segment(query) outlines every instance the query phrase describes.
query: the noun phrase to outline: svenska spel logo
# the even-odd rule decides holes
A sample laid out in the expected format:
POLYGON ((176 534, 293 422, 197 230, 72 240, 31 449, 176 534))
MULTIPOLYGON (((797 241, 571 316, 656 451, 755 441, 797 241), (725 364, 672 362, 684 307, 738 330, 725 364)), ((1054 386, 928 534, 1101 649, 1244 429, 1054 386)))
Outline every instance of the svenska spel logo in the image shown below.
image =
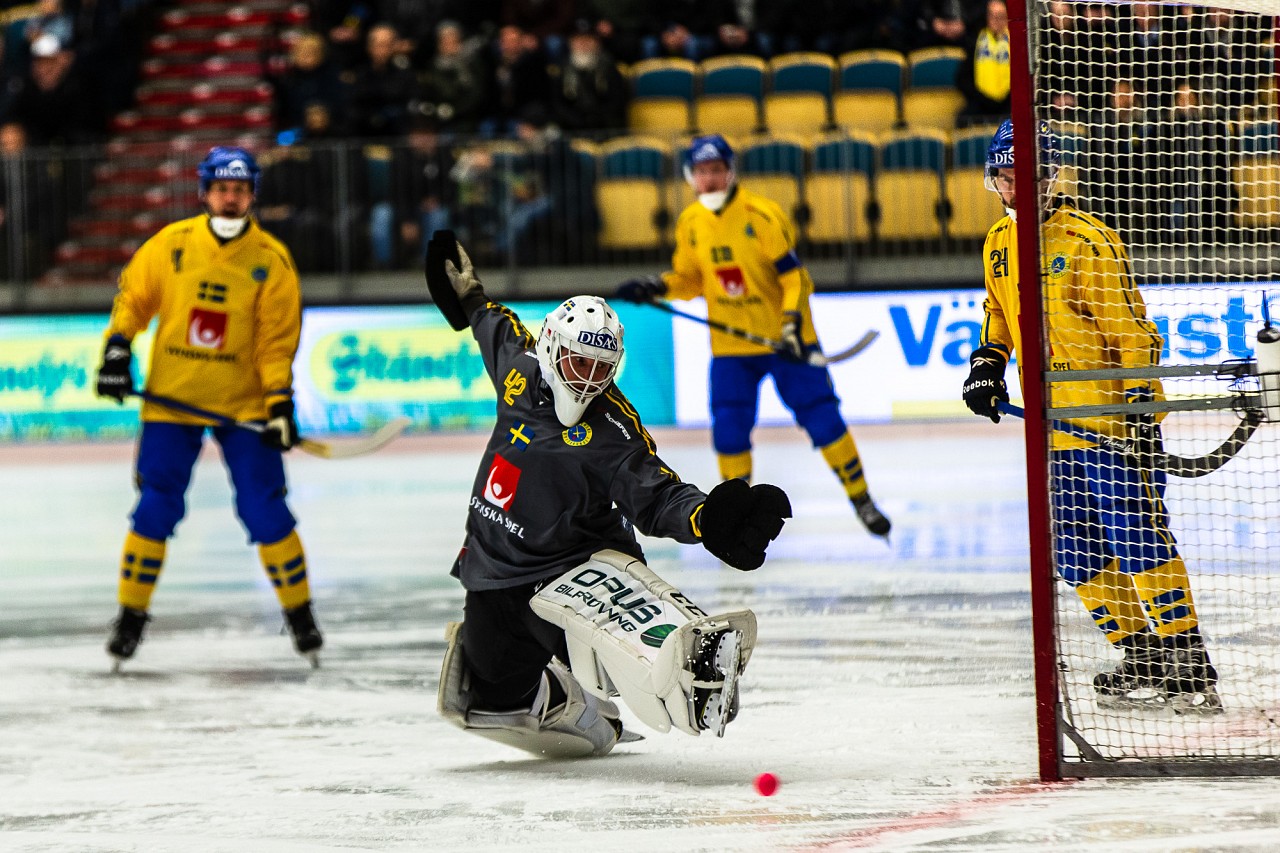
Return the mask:
POLYGON ((500 508, 505 511, 509 510, 516 493, 521 473, 520 469, 500 456, 496 455, 487 475, 483 495, 484 500, 500 508))

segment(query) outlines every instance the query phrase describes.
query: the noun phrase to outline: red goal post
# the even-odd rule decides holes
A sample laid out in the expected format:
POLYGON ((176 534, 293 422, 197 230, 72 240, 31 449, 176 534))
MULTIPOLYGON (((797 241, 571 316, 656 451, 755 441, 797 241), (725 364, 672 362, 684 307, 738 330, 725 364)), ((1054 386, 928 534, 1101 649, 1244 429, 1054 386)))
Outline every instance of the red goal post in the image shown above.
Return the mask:
POLYGON ((1009 0, 1016 191, 1019 199, 1041 199, 1035 210, 1021 210, 1016 244, 1022 351, 1017 353, 1024 397, 1037 723, 1041 777, 1280 775, 1280 389, 1280 331, 1270 326, 1268 311, 1280 321, 1280 99, 1277 95, 1276 45, 1280 6, 1275 0, 1220 0, 1212 6, 1132 2, 1082 3, 1009 0), (1054 195, 1039 193, 1043 167, 1054 173, 1054 195), (1152 421, 1163 431, 1163 454, 1152 452, 1152 421), (1056 194, 1074 201, 1074 211, 1056 205, 1056 194))

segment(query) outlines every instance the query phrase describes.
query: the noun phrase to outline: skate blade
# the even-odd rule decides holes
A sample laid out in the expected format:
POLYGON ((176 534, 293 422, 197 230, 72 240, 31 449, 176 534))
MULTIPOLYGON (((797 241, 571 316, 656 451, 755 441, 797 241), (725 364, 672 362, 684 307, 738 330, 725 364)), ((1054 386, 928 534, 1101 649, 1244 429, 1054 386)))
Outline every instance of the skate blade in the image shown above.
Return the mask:
POLYGON ((110 670, 111 674, 120 674, 124 659, 113 656, 110 670))
POLYGON ((617 744, 633 743, 645 740, 644 736, 628 729, 623 729, 618 738, 617 744))
POLYGON ((737 631, 726 631, 719 639, 713 663, 723 678, 722 687, 708 699, 700 721, 704 728, 714 732, 717 737, 723 737, 737 692, 741 663, 741 633, 737 631))
POLYGON ((310 663, 311 669, 319 669, 320 667, 319 651, 308 651, 300 654, 310 663))

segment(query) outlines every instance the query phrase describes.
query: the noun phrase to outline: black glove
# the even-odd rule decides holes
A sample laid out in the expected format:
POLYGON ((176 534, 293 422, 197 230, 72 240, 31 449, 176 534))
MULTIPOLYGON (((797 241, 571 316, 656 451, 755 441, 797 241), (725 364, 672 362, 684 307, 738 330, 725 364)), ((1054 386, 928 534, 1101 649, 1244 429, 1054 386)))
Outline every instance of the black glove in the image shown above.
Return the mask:
POLYGON ((118 403, 123 403, 124 399, 135 392, 132 374, 132 357, 130 341, 121 335, 110 336, 105 345, 102 361, 98 369, 96 381, 96 392, 98 396, 114 398, 118 403))
POLYGON ((739 479, 732 479, 717 485, 706 498, 700 516, 702 543, 709 552, 734 568, 743 571, 752 571, 764 563, 766 545, 780 533, 785 519, 791 517, 791 506, 785 493, 777 486, 762 484, 753 487, 739 479))
MULTIPOLYGON (((1153 412, 1131 413, 1126 415, 1126 429, 1133 450, 1132 454, 1142 470, 1154 470, 1157 455, 1163 454, 1163 447, 1161 430, 1153 412)), ((1150 402, 1154 399, 1150 386, 1140 386, 1126 389, 1125 394, 1127 403, 1150 402)))
POLYGON ((801 361, 805 360, 804 346, 800 336, 800 326, 801 316, 799 312, 789 311, 784 313, 781 325, 781 340, 790 356, 801 361))
POLYGON ((963 386, 963 399, 969 409, 975 414, 989 418, 997 424, 1000 419, 1000 413, 996 405, 997 401, 1009 402, 1009 397, 1004 377, 1007 360, 1003 353, 992 347, 980 347, 971 354, 970 361, 971 368, 970 373, 963 386))
POLYGON ((281 451, 287 451, 299 441, 299 430, 296 420, 294 403, 290 398, 270 405, 268 417, 261 436, 262 442, 266 445, 281 451))
POLYGON ((659 276, 645 276, 647 277, 634 278, 619 284, 615 294, 617 298, 638 304, 647 304, 666 293, 666 287, 659 276))

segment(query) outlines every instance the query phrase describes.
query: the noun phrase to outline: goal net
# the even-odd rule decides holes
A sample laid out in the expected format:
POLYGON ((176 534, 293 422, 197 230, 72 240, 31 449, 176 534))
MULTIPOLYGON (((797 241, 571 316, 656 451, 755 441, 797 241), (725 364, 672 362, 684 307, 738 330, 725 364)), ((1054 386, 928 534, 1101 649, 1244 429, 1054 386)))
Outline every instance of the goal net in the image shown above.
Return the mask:
POLYGON ((1280 396, 1275 390, 1280 358, 1270 344, 1280 327, 1280 121, 1275 50, 1280 0, 1229 0, 1215 7, 1133 2, 1085 3, 1031 1, 1027 9, 1031 113, 1040 144, 1015 132, 1016 159, 1036 158, 1038 183, 1052 176, 1057 197, 1041 193, 1038 261, 1021 261, 1021 300, 1039 302, 1042 323, 1022 340, 1039 342, 1040 372, 1022 377, 1029 407, 1042 400, 1044 423, 1041 465, 1044 494, 1031 494, 1032 530, 1041 516, 1042 595, 1036 596, 1039 660, 1050 643, 1054 668, 1039 668, 1040 702, 1053 702, 1055 714, 1041 717, 1041 746, 1053 756, 1047 776, 1280 774, 1280 396))

